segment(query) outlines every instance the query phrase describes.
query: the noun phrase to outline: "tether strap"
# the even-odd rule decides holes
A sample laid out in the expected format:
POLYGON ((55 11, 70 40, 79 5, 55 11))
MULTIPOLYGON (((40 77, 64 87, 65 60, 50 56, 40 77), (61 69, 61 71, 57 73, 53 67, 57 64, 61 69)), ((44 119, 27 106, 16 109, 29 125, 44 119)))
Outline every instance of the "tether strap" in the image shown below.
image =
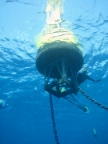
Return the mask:
POLYGON ((93 102, 93 103, 106 110, 108 110, 108 107, 107 107, 102 104, 98 102, 94 99, 93 99, 89 96, 83 91, 79 88, 79 92, 83 93, 81 94, 83 95, 88 99, 93 102))
POLYGON ((56 144, 59 144, 57 133, 55 120, 54 113, 53 104, 52 100, 52 96, 49 92, 50 105, 51 111, 51 115, 53 127, 55 138, 56 144))
POLYGON ((65 99, 71 103, 75 105, 84 111, 84 107, 80 105, 78 101, 72 96, 70 97, 73 99, 69 99, 66 97, 63 98, 65 99), (76 102, 76 103, 75 104, 75 102, 76 102))

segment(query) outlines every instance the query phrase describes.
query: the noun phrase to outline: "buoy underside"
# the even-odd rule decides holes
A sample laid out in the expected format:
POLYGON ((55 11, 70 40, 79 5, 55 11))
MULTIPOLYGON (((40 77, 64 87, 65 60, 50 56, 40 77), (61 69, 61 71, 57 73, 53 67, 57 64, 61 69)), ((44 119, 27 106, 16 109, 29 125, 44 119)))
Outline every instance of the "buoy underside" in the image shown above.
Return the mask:
MULTIPOLYGON (((49 43, 45 45, 43 46, 45 47, 40 48, 38 51, 38 53, 36 59, 36 66, 38 70, 41 74, 45 75, 45 69, 49 67, 50 65, 54 66, 52 68, 53 73, 52 76, 52 78, 54 73, 54 77, 59 75, 58 68, 53 64, 61 59, 64 59, 71 64, 69 65, 72 66, 77 73, 81 68, 83 64, 83 57, 82 52, 77 46, 77 45, 64 42, 55 42, 53 43, 49 43)), ((59 64, 58 62, 58 66, 62 66, 61 65, 61 64, 59 65, 59 64)), ((68 74, 69 76, 69 71, 68 74)))

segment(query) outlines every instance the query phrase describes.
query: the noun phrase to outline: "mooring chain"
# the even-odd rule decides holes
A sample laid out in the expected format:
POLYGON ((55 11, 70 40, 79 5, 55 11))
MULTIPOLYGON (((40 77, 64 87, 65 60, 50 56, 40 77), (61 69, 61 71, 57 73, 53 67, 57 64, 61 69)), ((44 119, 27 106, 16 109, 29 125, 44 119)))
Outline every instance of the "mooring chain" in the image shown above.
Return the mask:
POLYGON ((59 144, 57 133, 55 120, 53 106, 52 99, 52 95, 50 94, 49 93, 50 97, 49 95, 50 101, 51 114, 52 118, 51 116, 52 120, 53 127, 55 138, 56 144, 59 144))
POLYGON ((89 96, 83 91, 79 88, 79 92, 83 93, 81 94, 87 97, 86 98, 93 102, 93 103, 98 105, 100 107, 106 109, 104 110, 108 110, 108 107, 104 106, 103 104, 99 103, 94 99, 93 99, 89 96))

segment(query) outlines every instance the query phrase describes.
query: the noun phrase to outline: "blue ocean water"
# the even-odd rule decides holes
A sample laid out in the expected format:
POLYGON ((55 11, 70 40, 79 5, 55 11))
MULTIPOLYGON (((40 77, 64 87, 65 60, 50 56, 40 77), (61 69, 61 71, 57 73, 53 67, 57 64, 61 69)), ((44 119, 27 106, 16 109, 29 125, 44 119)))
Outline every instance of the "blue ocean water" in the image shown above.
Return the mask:
MULTIPOLYGON (((47 1, 43 0, 0 0, 0 99, 4 99, 9 104, 8 108, 0 110, 0 144, 55 144, 54 136, 51 118, 49 98, 49 94, 44 91, 43 85, 44 81, 44 77, 37 71, 35 63, 36 58, 37 50, 35 42, 35 36, 42 30, 45 25, 46 21, 46 15, 45 10, 47 1)), ((68 0, 64 2, 64 12, 63 19, 67 20, 62 24, 67 27, 74 32, 83 46, 84 62, 88 70, 88 74, 92 77, 96 79, 102 79, 102 81, 96 83, 86 80, 80 87, 89 95, 94 99, 107 106, 108 106, 108 92, 107 94, 108 86, 108 14, 107 9, 108 1, 104 0, 104 2, 100 0, 68 0)), ((89 113, 85 113, 79 109, 75 106, 63 99, 59 99, 53 96, 53 101, 55 117, 56 126, 60 144, 108 144, 108 111, 101 108, 91 102, 79 93, 78 99, 82 105, 86 105, 89 109, 89 113), (95 129, 97 134, 97 138, 93 134, 93 129, 95 129)))

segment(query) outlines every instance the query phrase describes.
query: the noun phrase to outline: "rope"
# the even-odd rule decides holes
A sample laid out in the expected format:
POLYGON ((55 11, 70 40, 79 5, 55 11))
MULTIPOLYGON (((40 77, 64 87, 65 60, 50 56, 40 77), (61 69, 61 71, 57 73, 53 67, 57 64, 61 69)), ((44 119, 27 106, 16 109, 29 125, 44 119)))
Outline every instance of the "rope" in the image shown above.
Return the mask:
POLYGON ((76 99, 72 96, 70 97, 73 99, 69 100, 71 99, 68 99, 68 97, 64 97, 64 99, 65 99, 69 102, 75 105, 84 111, 85 111, 85 107, 81 106, 76 99), (75 102, 76 102, 76 103, 75 104, 75 102))
POLYGON ((108 110, 108 107, 107 107, 102 104, 98 102, 94 99, 93 99, 89 96, 83 91, 79 88, 79 92, 83 93, 81 94, 83 95, 88 99, 93 102, 93 103, 97 105, 101 108, 106 109, 104 110, 108 110))
POLYGON ((54 133, 56 144, 59 144, 59 142, 57 134, 56 126, 54 112, 52 99, 52 95, 50 94, 49 93, 50 105, 51 111, 51 115, 53 127, 54 133))

